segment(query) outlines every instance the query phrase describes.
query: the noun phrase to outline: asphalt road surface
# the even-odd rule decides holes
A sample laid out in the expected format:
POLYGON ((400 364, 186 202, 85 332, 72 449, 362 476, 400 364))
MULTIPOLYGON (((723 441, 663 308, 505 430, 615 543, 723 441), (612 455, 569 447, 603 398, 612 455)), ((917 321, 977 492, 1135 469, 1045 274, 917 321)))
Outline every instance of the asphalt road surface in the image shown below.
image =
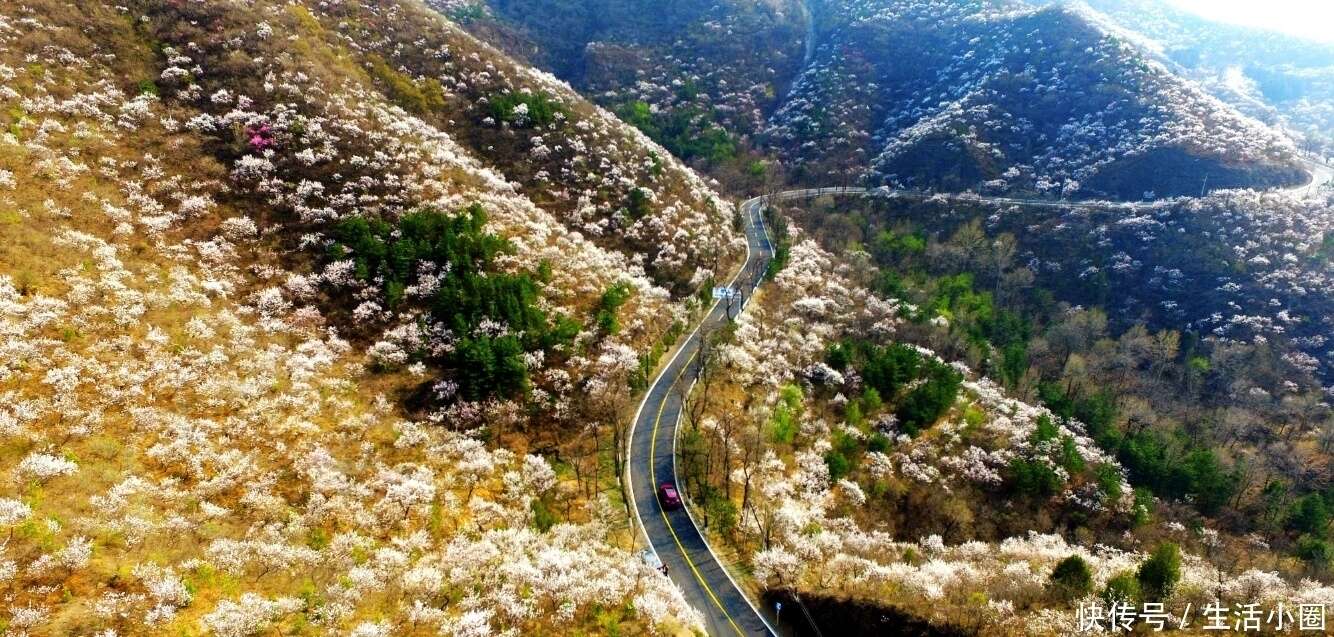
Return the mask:
POLYGON ((657 488, 664 483, 677 484, 674 451, 677 425, 681 418, 683 399, 699 369, 698 351, 702 339, 728 321, 728 313, 735 317, 761 281, 774 251, 761 218, 762 200, 755 199, 742 203, 741 210, 749 252, 745 265, 730 287, 741 291, 741 299, 718 301, 650 387, 636 415, 629 439, 628 477, 633 506, 647 539, 690 604, 703 613, 709 635, 772 635, 772 610, 767 617, 753 606, 715 556, 685 508, 665 510, 660 501, 657 488))

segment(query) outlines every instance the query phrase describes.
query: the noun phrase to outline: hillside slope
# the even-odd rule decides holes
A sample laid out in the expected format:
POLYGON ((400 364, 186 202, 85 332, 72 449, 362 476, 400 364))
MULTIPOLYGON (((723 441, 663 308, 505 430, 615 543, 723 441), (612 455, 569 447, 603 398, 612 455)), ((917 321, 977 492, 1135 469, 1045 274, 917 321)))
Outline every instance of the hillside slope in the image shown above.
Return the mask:
POLYGON ((5 115, 0 157, 0 467, 0 601, 0 625, 13 634, 479 634, 532 631, 557 615, 573 630, 674 631, 699 622, 669 581, 633 555, 614 472, 602 462, 631 393, 698 304, 693 292, 741 261, 730 206, 663 150, 546 74, 518 65, 414 2, 188 2, 138 0, 126 3, 0 2, 0 97, 5 115))
POLYGON ((1329 468, 1334 429, 1314 358, 1296 349, 1324 345, 1323 326, 1325 290, 1325 256, 1300 228, 1329 229, 1329 205, 1306 211, 1285 195, 1229 192, 1143 212, 1072 210, 1064 214, 948 199, 792 197, 769 212, 779 248, 772 279, 705 357, 680 428, 678 481, 716 544, 738 554, 769 602, 789 603, 797 590, 825 633, 874 635, 910 627, 914 634, 1069 635, 1080 631, 1076 608, 1107 607, 1113 600, 1160 601, 1173 617, 1206 605, 1329 603, 1329 468), (1241 237, 1266 237, 1266 243, 1238 244, 1241 237))
POLYGON ((1151 39, 1150 46, 1188 77, 1198 80, 1211 92, 1251 116, 1284 128, 1294 135, 1303 150, 1329 156, 1334 154, 1334 111, 1330 104, 1334 97, 1334 45, 1306 40, 1280 33, 1211 21, 1182 10, 1163 0, 1087 0, 1089 5, 1122 25, 1151 39))
POLYGON ((1138 199, 1148 191, 1160 196, 1196 194, 1205 189, 1299 183, 1303 178, 1289 141, 1176 76, 1090 10, 1063 6, 1032 9, 1016 1, 933 2, 841 0, 823 5, 820 50, 773 121, 768 136, 777 147, 808 165, 806 172, 824 180, 872 165, 872 181, 954 190, 966 188, 1088 196, 1101 195, 1138 199))
POLYGON ((765 119, 781 101, 803 64, 808 22, 801 0, 692 0, 673 2, 666 12, 659 2, 647 0, 568 0, 554 3, 547 0, 436 0, 431 4, 478 35, 549 70, 661 142, 681 159, 709 167, 724 180, 735 158, 744 154, 751 136, 763 128, 765 119))

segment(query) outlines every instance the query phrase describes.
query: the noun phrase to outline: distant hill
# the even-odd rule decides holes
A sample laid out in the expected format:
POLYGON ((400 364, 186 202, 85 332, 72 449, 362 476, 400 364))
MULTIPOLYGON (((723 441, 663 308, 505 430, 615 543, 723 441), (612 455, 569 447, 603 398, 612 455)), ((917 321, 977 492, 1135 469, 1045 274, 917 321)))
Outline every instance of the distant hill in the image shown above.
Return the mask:
POLYGON ((716 167, 727 164, 745 149, 747 138, 760 129, 802 67, 807 23, 801 0, 673 0, 669 9, 656 0, 473 0, 432 0, 429 4, 456 20, 471 32, 563 78, 597 102, 616 112, 684 159, 716 167))
POLYGON ((1294 160, 1295 148, 1286 138, 1179 77, 1103 16, 1082 7, 1052 6, 1036 9, 1012 2, 930 2, 843 0, 826 3, 821 12, 821 37, 818 54, 770 125, 769 140, 786 154, 797 156, 812 176, 856 171, 869 164, 871 180, 924 188, 1035 192, 1137 199, 1150 192, 1157 196, 1199 194, 1202 189, 1261 187, 1300 183, 1304 176, 1294 160))
POLYGON ((1302 149, 1328 156, 1334 155, 1334 108, 1330 104, 1334 97, 1334 44, 1315 42, 1279 33, 1211 21, 1177 8, 1164 0, 1087 0, 1090 6, 1104 13, 1121 25, 1152 39, 1154 48, 1182 72, 1199 81, 1212 93, 1247 113, 1295 133, 1302 149))
MULTIPOLYGON (((540 2, 532 0, 435 0, 430 4, 484 39, 555 73, 686 160, 741 188, 755 189, 762 154, 780 163, 792 178, 804 183, 892 183, 918 188, 1134 199, 1198 194, 1215 189, 1299 185, 1306 177, 1294 158, 1296 146, 1267 124, 1280 124, 1279 114, 1265 99, 1231 94, 1216 74, 1194 71, 1184 58, 1205 59, 1200 31, 1161 18, 1158 30, 1186 43, 1170 57, 1159 43, 1123 28, 1128 10, 1119 7, 1116 21, 1084 5, 1016 0, 877 0, 680 2, 667 13, 639 0, 540 2)), ((1254 74, 1270 80, 1267 91, 1290 94, 1320 80, 1301 74, 1300 81, 1267 66, 1254 74)), ((1310 131, 1321 116, 1318 108, 1293 103, 1286 109, 1310 131)))

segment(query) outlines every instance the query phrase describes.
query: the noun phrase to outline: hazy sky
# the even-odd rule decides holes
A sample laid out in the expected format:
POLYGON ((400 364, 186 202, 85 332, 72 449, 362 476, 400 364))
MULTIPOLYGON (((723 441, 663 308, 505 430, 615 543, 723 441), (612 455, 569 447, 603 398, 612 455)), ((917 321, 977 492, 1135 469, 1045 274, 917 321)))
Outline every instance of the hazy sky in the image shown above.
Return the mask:
POLYGON ((1334 40, 1334 0, 1169 0, 1174 4, 1210 19, 1280 31, 1294 35, 1330 42, 1334 40))

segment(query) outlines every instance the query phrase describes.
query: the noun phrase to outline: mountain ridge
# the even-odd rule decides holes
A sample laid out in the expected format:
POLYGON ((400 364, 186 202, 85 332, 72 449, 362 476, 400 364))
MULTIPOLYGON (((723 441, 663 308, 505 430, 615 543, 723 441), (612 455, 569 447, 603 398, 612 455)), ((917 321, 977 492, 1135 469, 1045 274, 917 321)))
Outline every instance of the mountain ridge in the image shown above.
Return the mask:
MULTIPOLYGON (((1166 72, 1166 68, 1140 58, 1137 50, 1098 26, 1085 10, 1059 5, 1033 8, 1017 3, 953 5, 903 3, 848 3, 825 10, 847 18, 846 26, 829 32, 824 61, 808 73, 828 75, 782 108, 769 132, 782 149, 799 154, 812 136, 832 136, 873 159, 875 180, 900 178, 906 186, 935 174, 960 175, 955 182, 936 184, 944 189, 987 187, 1139 199, 1145 189, 1168 196, 1200 191, 1180 183, 1154 183, 1153 170, 1118 179, 1119 162, 1174 147, 1218 173, 1220 187, 1293 183, 1300 178, 1290 149, 1281 137, 1166 72), (833 50, 871 51, 877 48, 899 71, 885 70, 873 63, 857 65, 833 50), (842 109, 834 120, 845 130, 825 130, 813 116, 827 108, 842 109), (920 33, 900 30, 927 17, 945 21, 920 33), (821 93, 840 90, 871 91, 864 96, 841 100, 821 93), (948 25, 949 38, 929 44, 913 38, 928 38, 948 25), (1256 165, 1252 175, 1228 167, 1256 165), (1123 181, 1150 185, 1141 189, 1117 185, 1123 181), (917 74, 915 68, 940 70, 917 74)), ((1200 184, 1205 170, 1181 170, 1200 184)))

